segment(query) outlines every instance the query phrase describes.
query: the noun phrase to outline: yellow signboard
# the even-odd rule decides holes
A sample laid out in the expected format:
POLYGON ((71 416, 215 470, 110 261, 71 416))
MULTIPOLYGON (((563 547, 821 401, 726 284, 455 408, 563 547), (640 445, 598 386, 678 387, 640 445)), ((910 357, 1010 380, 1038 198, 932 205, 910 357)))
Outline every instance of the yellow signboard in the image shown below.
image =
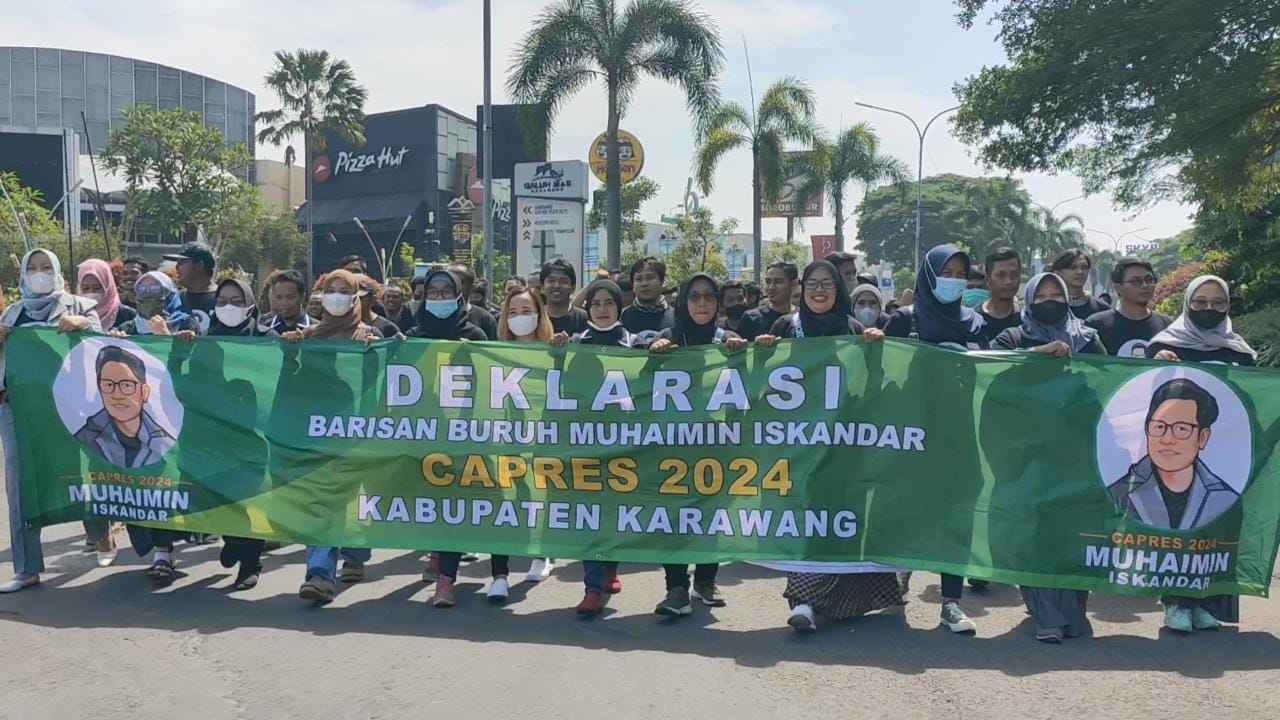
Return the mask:
MULTIPOLYGON (((632 133, 619 129, 618 137, 621 183, 625 185, 640 176, 644 165, 644 150, 639 140, 632 133)), ((603 183, 607 182, 607 133, 601 133, 593 142, 588 155, 590 167, 596 178, 603 183)))

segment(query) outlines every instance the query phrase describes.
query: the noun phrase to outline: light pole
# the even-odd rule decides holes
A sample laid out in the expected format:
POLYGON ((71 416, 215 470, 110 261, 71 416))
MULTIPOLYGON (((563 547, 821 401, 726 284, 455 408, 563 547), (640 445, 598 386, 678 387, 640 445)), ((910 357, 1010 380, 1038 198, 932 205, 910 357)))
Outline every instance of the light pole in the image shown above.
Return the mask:
POLYGON ((491 0, 483 0, 483 77, 482 150, 484 157, 482 170, 483 174, 483 209, 484 279, 492 283, 494 247, 492 208, 493 198, 492 190, 493 168, 492 121, 492 76, 491 57, 492 53, 491 30, 491 0))
POLYGON ((1145 231, 1149 228, 1144 227, 1122 233, 1119 237, 1108 232, 1090 228, 1086 228, 1087 231, 1106 236, 1113 242, 1113 251, 1118 253, 1120 241, 1126 236, 1145 231))
POLYGON ((353 221, 361 231, 368 243, 373 253, 375 261, 379 262, 380 276, 382 282, 386 282, 386 273, 385 264, 377 247, 369 233, 359 217, 353 217, 353 221))
POLYGON ((913 258, 913 272, 918 272, 918 267, 920 256, 920 246, 922 219, 923 161, 924 144, 926 135, 932 124, 943 115, 957 110, 962 106, 956 106, 945 109, 937 113, 925 124, 923 130, 912 117, 901 111, 856 101, 855 105, 898 115, 907 119, 916 131, 919 139, 918 152, 918 167, 915 232, 915 246, 913 258))

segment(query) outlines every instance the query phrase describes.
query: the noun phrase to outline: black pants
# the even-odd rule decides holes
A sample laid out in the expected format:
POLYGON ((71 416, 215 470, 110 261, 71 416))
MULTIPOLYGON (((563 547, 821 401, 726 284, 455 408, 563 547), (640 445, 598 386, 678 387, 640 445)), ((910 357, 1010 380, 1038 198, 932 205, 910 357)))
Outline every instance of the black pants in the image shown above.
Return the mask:
MULTIPOLYGON (((690 586, 689 566, 685 564, 663 564, 666 581, 666 586, 668 590, 679 587, 688 590, 690 586)), ((705 564, 696 564, 694 574, 694 582, 699 584, 715 582, 719 567, 719 563, 709 563, 705 564)))
POLYGON ((964 577, 947 574, 941 574, 941 596, 945 599, 953 599, 957 600, 961 598, 963 594, 964 577))
POLYGON ((226 567, 230 568, 237 564, 241 565, 242 571, 253 571, 260 572, 262 568, 261 561, 261 556, 265 546, 265 541, 260 539, 223 536, 224 547, 220 555, 221 562, 226 567))
POLYGON ((494 579, 509 575, 509 564, 510 556, 504 555, 491 555, 491 575, 494 579))

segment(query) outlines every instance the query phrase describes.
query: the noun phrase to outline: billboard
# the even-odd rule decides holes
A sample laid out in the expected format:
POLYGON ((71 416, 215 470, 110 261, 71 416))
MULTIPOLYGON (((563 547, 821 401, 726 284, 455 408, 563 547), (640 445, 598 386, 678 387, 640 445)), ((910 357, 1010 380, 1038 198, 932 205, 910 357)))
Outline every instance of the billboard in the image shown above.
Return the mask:
POLYGON ((428 173, 436 172, 435 109, 429 106, 366 116, 364 125, 366 141, 362 146, 356 146, 334 135, 326 136, 326 147, 313 153, 311 159, 314 198, 319 201, 331 198, 394 194, 429 190, 428 173))
MULTIPOLYGON (((639 177, 643 169, 645 157, 643 147, 635 135, 620 129, 618 135, 621 183, 625 185, 639 177)), ((588 156, 592 172, 601 183, 607 183, 607 133, 602 133, 593 140, 588 156)))
POLYGON ((22 185, 37 190, 40 194, 40 204, 51 213, 57 206, 60 221, 66 224, 69 220, 73 234, 79 231, 80 206, 78 193, 72 193, 64 200, 64 196, 79 180, 78 147, 77 135, 73 131, 60 129, 35 132, 0 132, 0 171, 15 173, 22 185))
POLYGON ((800 197, 804 189, 810 182, 809 173, 804 169, 808 152, 786 152, 784 156, 784 164, 790 168, 781 194, 776 202, 763 204, 761 217, 768 218, 822 217, 824 211, 823 204, 823 193, 821 188, 808 197, 800 197))
POLYGON ((552 161, 540 163, 522 163, 515 166, 513 182, 516 196, 524 197, 564 199, 585 202, 588 197, 587 166, 583 161, 552 161))
MULTIPOLYGON (((541 162, 547 159, 549 133, 546 126, 537 120, 536 105, 492 105, 492 117, 493 169, 495 178, 513 178, 515 164, 531 162, 541 162)), ((483 130, 483 106, 476 106, 476 126, 479 130, 478 139, 483 130)), ((478 142, 477 165, 483 173, 484 159, 483 142, 478 142)))

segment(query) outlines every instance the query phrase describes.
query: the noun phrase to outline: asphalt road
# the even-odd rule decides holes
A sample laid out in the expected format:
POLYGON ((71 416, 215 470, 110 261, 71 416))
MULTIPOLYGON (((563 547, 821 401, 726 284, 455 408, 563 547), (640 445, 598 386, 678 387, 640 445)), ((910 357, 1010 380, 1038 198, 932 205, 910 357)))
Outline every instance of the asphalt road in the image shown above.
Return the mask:
MULTIPOLYGON (((937 626, 938 578, 918 572, 906 608, 842 624, 824 624, 817 635, 798 638, 785 625, 784 579, 770 571, 743 565, 725 567, 720 575, 729 606, 671 622, 651 614, 662 593, 662 572, 652 567, 624 566, 624 590, 598 619, 582 621, 571 610, 581 595, 581 566, 567 564, 541 585, 518 585, 505 608, 485 602, 488 560, 463 566, 458 608, 437 611, 426 604, 431 590, 419 581, 419 552, 376 552, 368 581, 348 589, 329 607, 314 608, 295 597, 302 573, 303 549, 295 545, 269 554, 261 585, 246 593, 229 593, 232 575, 217 563, 217 547, 180 547, 183 575, 169 589, 155 590, 145 578, 143 562, 124 549, 116 566, 102 570, 80 549, 84 538, 76 525, 45 531, 49 570, 40 587, 0 598, 0 647, 6 655, 0 671, 0 718, 44 719, 403 718, 442 713, 469 718, 795 718, 1040 718, 1084 717, 1279 718, 1280 614, 1274 601, 1250 598, 1243 601, 1244 625, 1218 632, 1176 638, 1161 631, 1155 599, 1096 595, 1091 606, 1097 637, 1049 647, 1035 642, 1015 588, 997 586, 963 603, 979 625, 976 637, 955 636, 937 626)), ((8 527, 0 535, 0 562, 9 577, 8 527)), ((513 560, 513 579, 522 577, 528 561, 513 560)))

